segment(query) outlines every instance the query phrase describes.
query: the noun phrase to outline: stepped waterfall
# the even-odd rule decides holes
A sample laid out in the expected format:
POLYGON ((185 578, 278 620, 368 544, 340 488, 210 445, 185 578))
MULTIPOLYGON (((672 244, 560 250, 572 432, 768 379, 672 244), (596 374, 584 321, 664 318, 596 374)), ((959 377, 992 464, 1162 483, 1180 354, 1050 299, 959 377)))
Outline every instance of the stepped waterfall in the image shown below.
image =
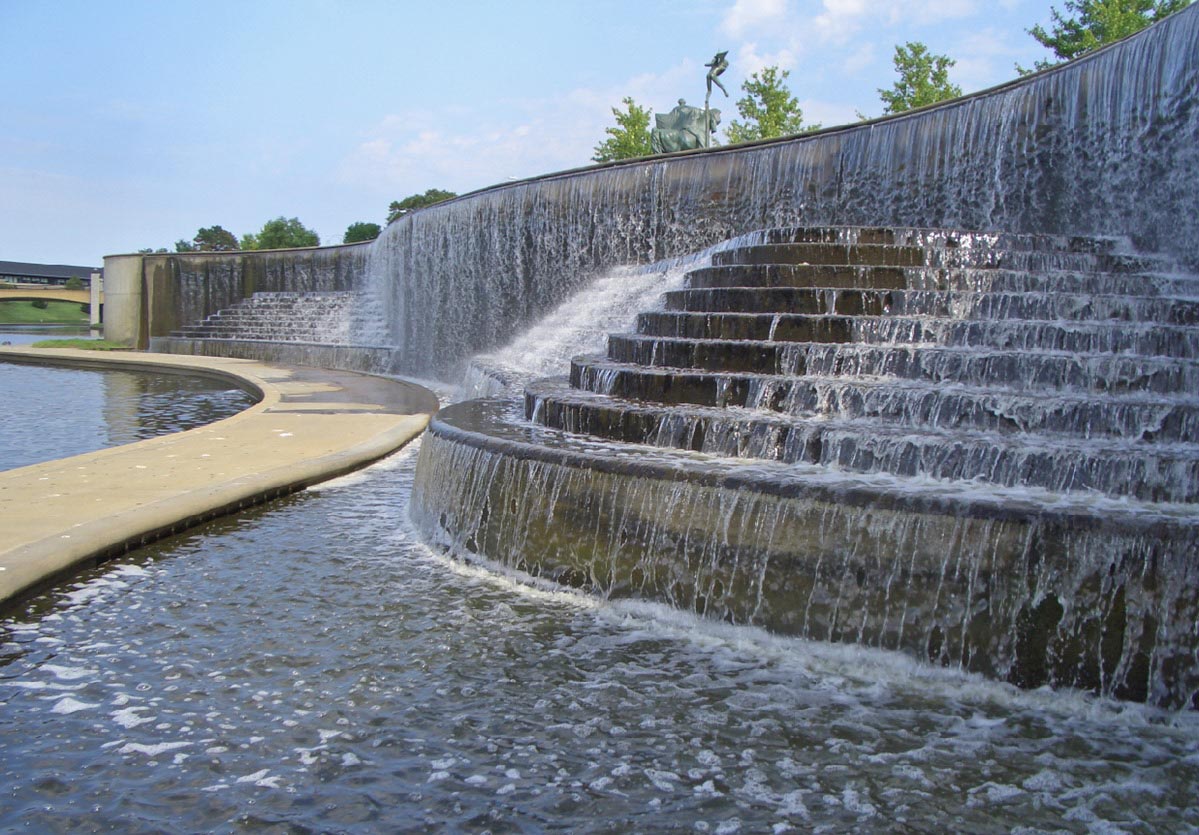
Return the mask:
POLYGON ((498 396, 451 405, 435 417, 422 448, 411 512, 425 534, 462 554, 474 554, 606 595, 655 598, 707 616, 813 638, 880 646, 1029 686, 1069 686, 1175 706, 1192 705, 1199 681, 1196 663, 1199 452, 1194 422, 1198 417, 1199 280, 1167 259, 1133 253, 1128 240, 885 228, 799 227, 743 236, 665 278, 658 308, 635 315, 631 332, 610 334, 605 353, 574 356, 567 376, 521 379, 510 371, 524 353, 519 346, 481 364, 483 377, 496 365, 509 370, 492 388, 498 396))
POLYGON ((216 300, 191 262, 171 261, 181 314, 151 335, 159 349, 281 357, 463 383, 464 399, 439 413, 422 444, 410 514, 430 541, 604 595, 654 598, 706 616, 822 640, 859 642, 1032 687, 1067 686, 1175 707, 1199 707, 1199 177, 1199 8, 1193 6, 1125 41, 1033 77, 930 109, 803 137, 584 169, 489 189, 404 216, 350 258, 310 256, 299 286, 325 329, 271 330, 269 311, 289 305, 267 294, 201 326, 177 329, 229 306, 225 296, 288 288, 277 282, 243 282, 216 300))

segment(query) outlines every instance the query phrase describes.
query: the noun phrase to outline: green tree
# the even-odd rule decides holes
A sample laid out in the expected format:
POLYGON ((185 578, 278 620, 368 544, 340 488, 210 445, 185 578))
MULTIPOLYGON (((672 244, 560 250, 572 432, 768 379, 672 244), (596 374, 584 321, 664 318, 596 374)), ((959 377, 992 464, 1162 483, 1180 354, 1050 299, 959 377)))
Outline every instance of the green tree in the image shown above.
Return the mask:
POLYGON ((280 216, 272 220, 267 221, 259 232, 243 235, 241 242, 241 250, 251 250, 276 249, 317 246, 321 243, 318 234, 307 228, 295 217, 288 219, 280 216))
POLYGON ((1041 44, 1052 51, 1058 61, 1037 61, 1032 71, 1016 66, 1021 75, 1046 68, 1064 60, 1069 60, 1089 51, 1133 34, 1153 23, 1188 6, 1192 0, 1065 0, 1065 8, 1070 16, 1063 15, 1055 8, 1051 8, 1052 25, 1049 30, 1037 25, 1026 31, 1041 44))
POLYGON ((373 240, 378 237, 381 232, 380 224, 367 222, 357 222, 352 224, 348 227, 343 239, 343 243, 347 244, 373 240))
POLYGON ((390 223, 406 213, 457 197, 456 193, 435 188, 430 188, 422 194, 414 194, 399 201, 393 201, 389 206, 387 222, 390 223))
POLYGON ((611 108, 616 121, 616 126, 605 128, 607 138, 597 145, 592 160, 596 162, 606 162, 652 155, 650 123, 651 110, 637 105, 631 97, 621 99, 626 109, 622 111, 616 108, 611 108))
POLYGON ((731 121, 725 133, 729 142, 738 143, 808 132, 820 129, 820 124, 804 125, 801 107, 796 99, 783 84, 790 72, 771 66, 754 73, 741 86, 747 95, 736 102, 737 109, 744 122, 731 121))
POLYGON ((202 251, 234 251, 240 249, 237 237, 219 225, 199 229, 193 240, 196 249, 202 251))
POLYGON ((70 276, 65 283, 65 289, 70 290, 80 290, 84 289, 84 285, 82 279, 77 276, 70 276))
POLYGON ((948 71, 956 62, 946 56, 931 54, 922 42, 909 42, 904 46, 895 46, 894 66, 899 78, 890 90, 878 89, 879 94, 885 106, 884 113, 891 114, 917 108, 962 95, 962 88, 949 82, 948 71))
POLYGON ((199 229, 192 240, 178 240, 175 245, 175 251, 180 253, 202 251, 233 251, 239 249, 238 239, 218 224, 210 227, 199 229))

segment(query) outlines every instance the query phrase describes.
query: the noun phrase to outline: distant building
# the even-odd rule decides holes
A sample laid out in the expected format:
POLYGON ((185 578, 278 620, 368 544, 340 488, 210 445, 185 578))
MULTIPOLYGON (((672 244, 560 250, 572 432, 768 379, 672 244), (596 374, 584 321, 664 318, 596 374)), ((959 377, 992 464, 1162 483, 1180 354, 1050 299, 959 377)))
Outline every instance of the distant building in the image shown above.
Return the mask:
POLYGON ((39 285, 58 286, 65 285, 70 278, 79 278, 85 287, 89 287, 92 273, 102 272, 100 268, 83 266, 37 264, 18 262, 0 261, 0 283, 6 283, 22 285, 39 285))

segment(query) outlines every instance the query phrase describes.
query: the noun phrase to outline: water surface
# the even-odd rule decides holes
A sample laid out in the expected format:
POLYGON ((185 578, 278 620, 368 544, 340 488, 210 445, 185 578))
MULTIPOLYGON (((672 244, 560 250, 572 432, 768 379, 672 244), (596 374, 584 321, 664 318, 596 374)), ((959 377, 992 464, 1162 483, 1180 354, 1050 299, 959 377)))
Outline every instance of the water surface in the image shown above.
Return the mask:
POLYGON ((0 625, 0 780, 9 787, 0 810, 0 828, 69 832, 92 828, 144 832, 244 831, 739 832, 785 831, 1160 832, 1199 828, 1199 726, 1196 717, 1067 693, 1027 692, 858 647, 814 643, 708 622, 655 605, 607 602, 527 585, 429 550, 412 533, 405 514, 416 454, 410 448, 371 470, 159 543, 44 596, 0 625))
POLYGON ((256 398, 229 383, 196 376, 135 371, 102 371, 0 362, 0 471, 125 444, 204 425, 240 412, 254 403, 256 398))

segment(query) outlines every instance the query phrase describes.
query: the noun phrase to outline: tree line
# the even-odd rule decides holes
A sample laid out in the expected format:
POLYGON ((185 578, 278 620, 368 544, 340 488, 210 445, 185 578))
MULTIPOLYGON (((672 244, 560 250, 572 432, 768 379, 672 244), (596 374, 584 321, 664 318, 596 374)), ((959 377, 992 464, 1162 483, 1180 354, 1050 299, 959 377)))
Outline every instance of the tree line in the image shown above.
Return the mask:
MULTIPOLYGON (((214 252, 278 249, 320 246, 320 238, 316 232, 304 226, 299 219, 280 216, 266 222, 258 232, 244 234, 240 238, 219 225, 202 228, 191 238, 176 241, 174 251, 178 253, 195 252, 214 252)), ((457 196, 454 192, 431 188, 422 193, 414 194, 401 200, 391 202, 388 209, 387 224, 412 211, 432 205, 457 196)), ((381 234, 382 226, 378 223, 359 221, 349 225, 341 243, 348 244, 373 240, 381 234)), ((138 250, 140 254, 167 253, 166 248, 138 250)))
MULTIPOLYGON (((1128 36, 1190 4, 1194 0, 1065 0, 1065 14, 1051 7, 1051 25, 1048 30, 1038 24, 1027 31, 1039 43, 1053 52, 1056 60, 1038 61, 1031 70, 1016 66, 1020 75, 1036 72, 1128 36)), ((745 95, 735 103, 740 119, 731 121, 724 136, 732 144, 806 133, 821 129, 819 124, 805 123, 800 105, 784 84, 790 72, 771 66, 754 73, 741 85, 745 95)), ((884 115, 899 113, 963 95, 960 87, 949 80, 948 70, 957 63, 949 56, 934 54, 920 41, 896 46, 892 62, 898 78, 889 89, 878 89, 884 115)), ((625 109, 611 108, 616 125, 605 129, 606 138, 595 147, 594 162, 604 162, 651 155, 650 134, 651 110, 638 105, 630 96, 621 100, 625 109)))

